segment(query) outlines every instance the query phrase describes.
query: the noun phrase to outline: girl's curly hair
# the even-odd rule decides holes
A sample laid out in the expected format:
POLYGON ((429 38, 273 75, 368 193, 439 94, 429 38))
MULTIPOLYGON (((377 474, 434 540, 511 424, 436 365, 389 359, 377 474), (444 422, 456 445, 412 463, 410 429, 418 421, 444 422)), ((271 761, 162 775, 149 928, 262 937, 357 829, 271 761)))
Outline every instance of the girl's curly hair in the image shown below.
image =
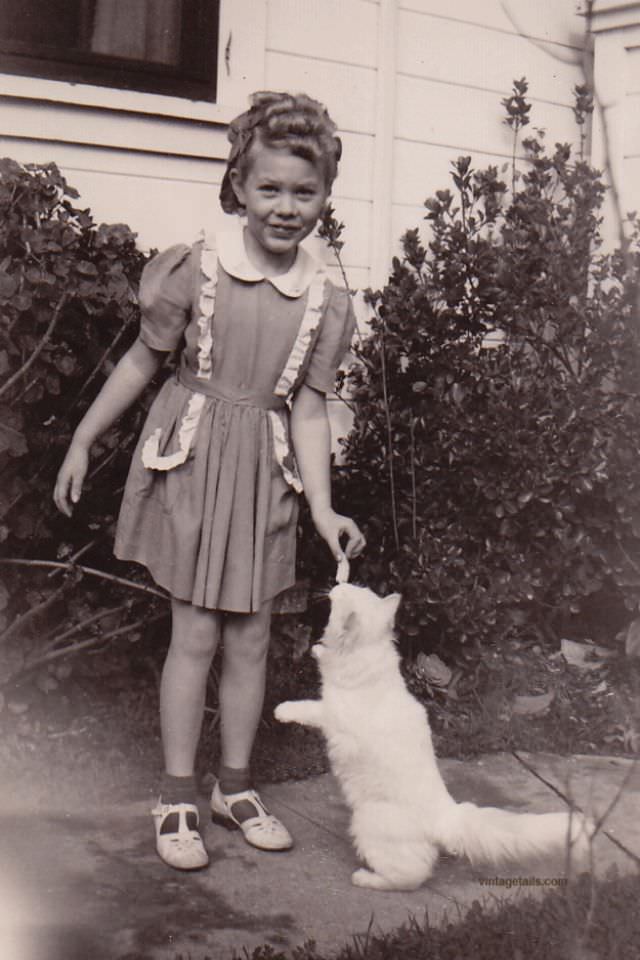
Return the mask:
POLYGON ((220 202, 225 213, 242 213, 244 209, 233 191, 230 174, 236 168, 244 179, 249 166, 251 145, 257 141, 271 147, 285 147, 294 155, 309 161, 322 170, 326 184, 329 188, 337 174, 337 168, 342 149, 340 138, 335 134, 336 126, 322 104, 306 95, 261 91, 253 94, 250 99, 251 107, 232 121, 228 131, 231 148, 220 191, 220 202))

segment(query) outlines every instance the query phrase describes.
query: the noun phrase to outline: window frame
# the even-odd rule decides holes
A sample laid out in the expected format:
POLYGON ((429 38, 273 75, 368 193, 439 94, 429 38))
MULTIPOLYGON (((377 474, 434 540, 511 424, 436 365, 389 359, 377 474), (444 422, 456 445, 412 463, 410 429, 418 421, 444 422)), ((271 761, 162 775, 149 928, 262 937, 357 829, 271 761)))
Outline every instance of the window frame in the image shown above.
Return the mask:
POLYGON ((87 85, 215 103, 218 95, 218 69, 220 26, 220 0, 193 0, 198 5, 192 10, 191 29, 183 39, 179 66, 130 60, 86 51, 69 50, 64 58, 55 55, 58 49, 41 44, 28 44, 18 41, 11 42, 0 36, 0 73, 59 81, 76 85, 87 85))

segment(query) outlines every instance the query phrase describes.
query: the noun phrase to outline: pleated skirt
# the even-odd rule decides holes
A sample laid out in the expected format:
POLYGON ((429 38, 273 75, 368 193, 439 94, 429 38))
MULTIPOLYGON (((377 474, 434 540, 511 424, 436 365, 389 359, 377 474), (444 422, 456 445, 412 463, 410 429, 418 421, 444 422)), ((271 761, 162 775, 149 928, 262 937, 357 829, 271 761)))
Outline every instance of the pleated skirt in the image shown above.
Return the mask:
POLYGON ((170 454, 177 446, 179 428, 193 392, 174 378, 165 382, 152 406, 132 460, 117 524, 114 552, 119 559, 139 562, 148 569, 155 582, 172 596, 203 608, 240 613, 256 612, 261 605, 295 583, 297 495, 286 482, 275 456, 270 412, 255 405, 206 396, 186 462, 166 471, 147 468, 142 461, 142 449, 148 437, 160 428, 159 455, 170 454))

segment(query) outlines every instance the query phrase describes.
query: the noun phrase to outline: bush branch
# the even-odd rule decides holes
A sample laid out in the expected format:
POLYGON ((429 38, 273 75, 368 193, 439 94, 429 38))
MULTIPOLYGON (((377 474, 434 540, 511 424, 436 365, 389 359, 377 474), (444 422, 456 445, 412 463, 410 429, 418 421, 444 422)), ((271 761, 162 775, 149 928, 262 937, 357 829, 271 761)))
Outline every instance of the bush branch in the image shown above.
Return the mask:
MULTIPOLYGON (((640 867, 640 857, 623 844, 619 840, 606 830, 602 829, 603 824, 619 801, 637 766, 637 758, 634 758, 619 788, 602 815, 595 820, 595 829, 593 837, 600 832, 631 859, 636 865, 640 867)), ((584 814, 584 810, 574 802, 559 788, 540 774, 534 767, 526 762, 516 751, 510 751, 514 757, 523 767, 567 804, 569 808, 584 814)))
POLYGON ((39 567, 72 571, 78 570, 87 575, 92 576, 165 599, 169 599, 167 594, 149 586, 99 570, 70 562, 61 562, 16 558, 0 558, 0 564, 39 567))
MULTIPOLYGON (((56 649, 60 643, 77 633, 98 622, 108 615, 112 616, 131 608, 132 602, 128 601, 114 607, 104 608, 96 613, 83 619, 83 620, 71 627, 56 636, 40 649, 38 656, 45 654, 56 649)), ((134 602, 142 602, 141 598, 134 602)))
POLYGON ((133 318, 129 316, 124 323, 108 347, 105 349, 89 375, 84 381, 66 412, 67 415, 73 411, 80 399, 102 368, 105 362, 114 351, 122 338, 129 329, 133 318))
POLYGON ((398 527, 397 504, 393 459, 393 433, 388 391, 385 349, 384 326, 384 320, 382 320, 380 342, 380 351, 382 383, 385 417, 387 432, 387 454, 389 469, 389 482, 393 530, 396 549, 400 550, 400 540, 398 527))
POLYGON ((38 616, 43 614, 68 590, 70 586, 69 582, 65 582, 62 586, 58 588, 42 601, 16 617, 0 635, 0 644, 8 642, 19 630, 27 625, 38 616))
POLYGON ((30 368, 35 362, 49 340, 57 323, 63 308, 68 301, 69 297, 68 293, 64 292, 58 301, 53 311, 51 319, 47 328, 42 338, 31 354, 24 363, 0 388, 0 396, 7 392, 30 368))
POLYGON ((168 613, 164 612, 149 618, 144 617, 135 622, 113 630, 106 634, 89 638, 74 643, 60 649, 53 650, 41 656, 36 657, 6 680, 1 686, 8 686, 15 683, 26 675, 47 664, 94 646, 100 643, 104 643, 124 634, 158 621, 166 617, 168 613))

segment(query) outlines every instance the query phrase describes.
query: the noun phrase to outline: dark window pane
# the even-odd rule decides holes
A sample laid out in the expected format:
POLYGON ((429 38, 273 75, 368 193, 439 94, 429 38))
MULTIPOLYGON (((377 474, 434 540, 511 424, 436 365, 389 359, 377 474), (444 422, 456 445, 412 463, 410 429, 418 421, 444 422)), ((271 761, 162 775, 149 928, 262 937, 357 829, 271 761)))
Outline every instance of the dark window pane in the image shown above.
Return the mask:
POLYGON ((81 41, 82 8, 88 6, 81 0, 22 0, 18 3, 13 0, 0 0, 0 35, 5 42, 13 41, 22 44, 55 46, 64 49, 77 47, 81 41))
POLYGON ((182 96, 194 99, 215 100, 219 0, 0 0, 0 71, 182 96))

